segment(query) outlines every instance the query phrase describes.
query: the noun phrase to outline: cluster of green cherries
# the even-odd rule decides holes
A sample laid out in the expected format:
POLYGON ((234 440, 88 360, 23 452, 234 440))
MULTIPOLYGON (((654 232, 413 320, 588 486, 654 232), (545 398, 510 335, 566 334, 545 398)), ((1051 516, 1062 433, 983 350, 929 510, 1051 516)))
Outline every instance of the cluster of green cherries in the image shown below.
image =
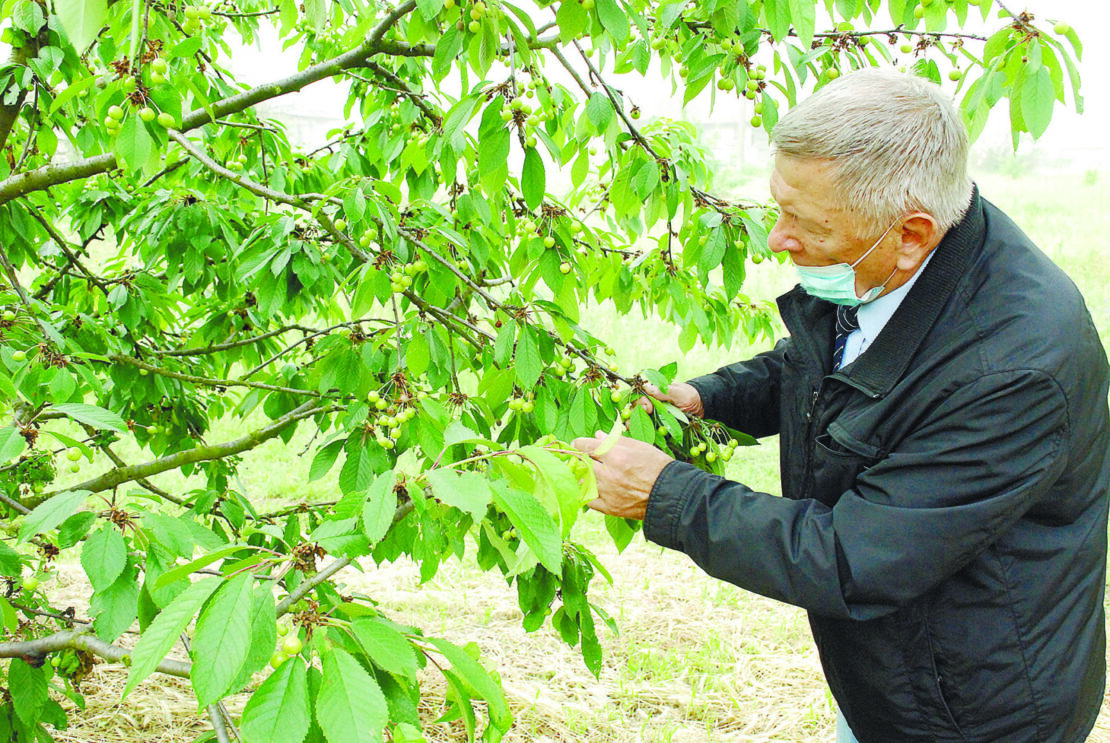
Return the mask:
POLYGON ((367 401, 379 414, 375 419, 375 424, 381 432, 376 438, 376 442, 384 449, 394 449, 396 440, 401 436, 401 426, 416 417, 417 412, 415 407, 411 405, 404 407, 393 414, 389 414, 390 402, 381 396, 380 391, 372 390, 368 393, 367 401))

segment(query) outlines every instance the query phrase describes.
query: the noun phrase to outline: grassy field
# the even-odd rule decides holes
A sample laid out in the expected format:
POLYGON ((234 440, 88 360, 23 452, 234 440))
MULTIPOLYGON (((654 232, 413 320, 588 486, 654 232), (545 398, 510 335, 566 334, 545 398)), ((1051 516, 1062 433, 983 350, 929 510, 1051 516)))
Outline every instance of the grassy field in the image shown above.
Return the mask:
MULTIPOLYGON (((834 713, 803 612, 747 593, 704 576, 683 555, 665 552, 638 539, 621 556, 611 547, 598 518, 585 518, 578 539, 597 552, 614 575, 611 586, 596 580, 591 599, 619 622, 620 634, 603 633, 605 664, 599 679, 589 674, 576 651, 565 647, 548 627, 527 635, 521 630, 514 589, 497 576, 482 573, 468 560, 447 563, 432 581, 422 585, 413 565, 398 564, 340 574, 348 589, 367 592, 398 619, 462 642, 477 641, 489 665, 498 669, 518 721, 506 741, 670 742, 785 741, 796 743, 832 740, 834 713)), ((1082 290, 1106 342, 1110 329, 1110 263, 1102 253, 1110 184, 1077 176, 980 179, 983 194, 1009 213, 1071 275, 1082 290)), ((86 683, 89 708, 59 740, 85 743, 113 741, 183 741, 206 729, 184 687, 177 682, 148 681, 121 706, 118 701, 125 673, 101 666, 86 683)), ((677 350, 677 333, 636 317, 618 318, 602 307, 591 314, 593 325, 612 341, 623 369, 658 365, 677 359, 684 375, 695 375, 768 346, 768 341, 726 349, 697 348, 685 355, 677 350), (659 340, 674 332, 673 351, 659 340)), ((306 483, 310 455, 299 456, 305 442, 301 437, 288 446, 272 441, 245 461, 240 488, 258 503, 274 504, 332 496, 330 483, 306 483)), ((774 439, 737 453, 730 476, 767 492, 778 493, 777 444, 774 439)), ((794 282, 790 269, 763 264, 753 274, 745 289, 755 298, 770 299, 794 282)), ((60 579, 76 604, 84 588, 80 567, 68 565, 60 579)), ((427 719, 436 719, 443 690, 435 675, 427 676, 427 719)), ((429 741, 460 740, 459 728, 441 724, 428 726, 429 741)), ((1106 706, 1093 740, 1110 743, 1110 717, 1106 706)), ((167 478, 159 483, 170 489, 185 485, 167 478)))

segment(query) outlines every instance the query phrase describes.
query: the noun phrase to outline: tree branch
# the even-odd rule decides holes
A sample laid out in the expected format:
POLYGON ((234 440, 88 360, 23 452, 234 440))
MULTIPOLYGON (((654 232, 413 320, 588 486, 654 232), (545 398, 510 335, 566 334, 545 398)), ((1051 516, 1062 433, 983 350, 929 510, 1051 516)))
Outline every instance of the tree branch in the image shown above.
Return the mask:
MULTIPOLYGON (((87 629, 80 630, 64 630, 35 640, 0 643, 0 658, 23 658, 42 659, 50 653, 68 649, 81 650, 113 662, 119 663, 130 657, 130 651, 126 649, 103 641, 86 633, 87 629)), ((191 664, 180 661, 165 659, 155 668, 157 672, 181 678, 189 678, 191 664)))
POLYGON ((263 383, 234 380, 217 379, 185 374, 156 366, 130 356, 120 355, 114 355, 109 358, 114 362, 126 364, 163 376, 180 380, 192 384, 211 387, 244 387, 316 398, 322 397, 321 393, 309 390, 271 385, 263 383))
POLYGON ((189 464, 228 457, 253 448, 278 435, 289 425, 302 419, 331 410, 325 406, 316 407, 316 401, 309 401, 268 425, 241 438, 219 444, 196 447, 141 464, 114 468, 96 477, 74 485, 63 491, 53 491, 37 495, 25 500, 24 505, 32 508, 62 492, 78 490, 87 490, 93 494, 114 488, 124 483, 151 476, 189 464))

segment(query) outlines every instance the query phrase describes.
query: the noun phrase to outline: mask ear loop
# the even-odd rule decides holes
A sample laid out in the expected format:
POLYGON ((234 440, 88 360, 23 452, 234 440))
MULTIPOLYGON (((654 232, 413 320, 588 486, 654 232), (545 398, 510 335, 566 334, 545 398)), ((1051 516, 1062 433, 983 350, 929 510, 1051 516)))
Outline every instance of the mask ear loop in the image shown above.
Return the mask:
MULTIPOLYGON (((861 304, 866 304, 878 298, 889 282, 899 270, 897 264, 889 276, 879 285, 868 290, 860 301, 861 304)), ((854 263, 849 265, 853 269, 878 247, 901 217, 895 219, 872 246, 854 263)))

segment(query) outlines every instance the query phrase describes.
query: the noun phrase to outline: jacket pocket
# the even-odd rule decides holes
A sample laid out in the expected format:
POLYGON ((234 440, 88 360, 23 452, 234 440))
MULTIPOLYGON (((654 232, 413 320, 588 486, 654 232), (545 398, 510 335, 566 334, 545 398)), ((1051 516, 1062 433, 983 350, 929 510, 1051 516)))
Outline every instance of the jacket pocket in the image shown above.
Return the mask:
POLYGON ((872 466, 886 455, 881 449, 853 436, 838 421, 833 421, 826 430, 815 438, 812 462, 814 497, 827 505, 834 505, 842 494, 853 487, 859 474, 872 466))

